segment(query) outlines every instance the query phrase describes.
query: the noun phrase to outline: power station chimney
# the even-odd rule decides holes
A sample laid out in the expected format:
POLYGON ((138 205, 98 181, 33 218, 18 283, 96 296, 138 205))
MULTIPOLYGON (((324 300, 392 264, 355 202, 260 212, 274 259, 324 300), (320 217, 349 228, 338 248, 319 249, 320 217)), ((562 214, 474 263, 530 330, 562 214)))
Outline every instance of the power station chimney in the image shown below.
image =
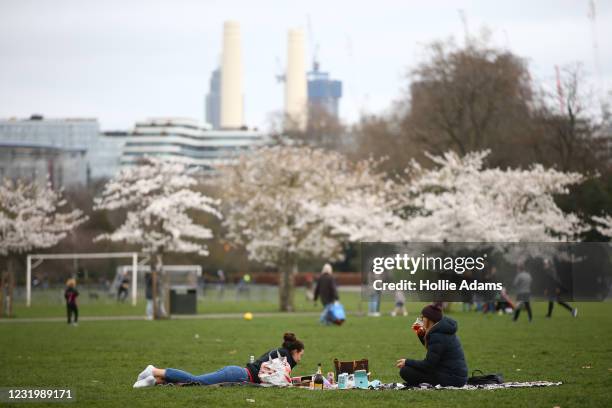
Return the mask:
POLYGON ((242 69, 241 45, 240 40, 240 26, 238 22, 234 21, 225 21, 224 26, 221 77, 221 99, 220 128, 231 128, 235 129, 240 128, 243 124, 242 69))
POLYGON ((286 73, 285 102, 285 112, 287 119, 285 125, 298 130, 303 130, 306 128, 307 114, 307 87, 305 57, 304 32, 300 29, 291 29, 288 34, 287 69, 286 73))

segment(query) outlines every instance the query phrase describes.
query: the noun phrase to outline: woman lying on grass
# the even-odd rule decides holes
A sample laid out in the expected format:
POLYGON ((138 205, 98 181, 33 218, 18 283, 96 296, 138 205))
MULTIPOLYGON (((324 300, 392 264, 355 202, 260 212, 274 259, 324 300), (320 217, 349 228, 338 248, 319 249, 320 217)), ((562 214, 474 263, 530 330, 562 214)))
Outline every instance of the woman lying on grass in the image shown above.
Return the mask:
POLYGON ((466 384, 468 372, 461 343, 456 335, 458 322, 443 315, 441 309, 432 305, 428 305, 421 311, 423 324, 413 326, 421 343, 426 347, 427 353, 424 360, 399 359, 396 366, 400 369, 400 375, 408 386, 416 386, 422 383, 428 383, 432 385, 452 386, 461 387, 466 384))
POLYGON ((245 382, 260 383, 259 376, 259 371, 262 363, 268 361, 271 354, 274 358, 278 355, 287 358, 287 361, 292 369, 299 363, 304 352, 304 345, 302 341, 298 340, 294 333, 284 333, 282 346, 269 351, 264 354, 257 360, 252 363, 247 364, 246 367, 234 366, 226 366, 214 372, 196 376, 184 371, 172 368, 161 369, 149 364, 139 375, 136 382, 132 387, 137 388, 150 387, 157 384, 176 383, 195 383, 203 385, 210 385, 229 382, 238 383, 245 382))

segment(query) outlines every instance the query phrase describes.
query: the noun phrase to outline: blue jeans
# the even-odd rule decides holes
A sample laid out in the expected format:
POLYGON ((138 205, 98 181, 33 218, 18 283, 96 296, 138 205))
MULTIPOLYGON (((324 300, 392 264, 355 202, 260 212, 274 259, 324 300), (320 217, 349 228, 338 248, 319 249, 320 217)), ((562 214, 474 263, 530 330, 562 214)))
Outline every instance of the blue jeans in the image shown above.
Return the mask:
POLYGON ((368 312, 371 313, 379 313, 380 311, 381 292, 379 291, 375 291, 370 294, 370 298, 368 306, 368 312))
POLYGON ((246 368, 235 366, 226 366, 215 372, 195 376, 187 372, 181 370, 170 368, 166 369, 165 374, 165 381, 169 383, 198 383, 204 385, 210 385, 229 382, 249 382, 249 376, 246 368))

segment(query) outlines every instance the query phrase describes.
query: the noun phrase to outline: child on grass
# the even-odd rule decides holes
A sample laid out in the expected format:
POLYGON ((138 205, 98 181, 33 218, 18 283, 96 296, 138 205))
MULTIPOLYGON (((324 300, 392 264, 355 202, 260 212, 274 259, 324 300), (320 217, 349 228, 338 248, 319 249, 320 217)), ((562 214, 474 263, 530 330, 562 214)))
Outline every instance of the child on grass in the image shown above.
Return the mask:
POLYGON ((67 313, 67 323, 77 327, 78 324, 78 313, 77 298, 79 294, 78 290, 76 290, 76 280, 73 278, 67 280, 66 285, 66 289, 64 293, 64 297, 66 301, 67 313), (74 315, 74 321, 71 320, 74 315))

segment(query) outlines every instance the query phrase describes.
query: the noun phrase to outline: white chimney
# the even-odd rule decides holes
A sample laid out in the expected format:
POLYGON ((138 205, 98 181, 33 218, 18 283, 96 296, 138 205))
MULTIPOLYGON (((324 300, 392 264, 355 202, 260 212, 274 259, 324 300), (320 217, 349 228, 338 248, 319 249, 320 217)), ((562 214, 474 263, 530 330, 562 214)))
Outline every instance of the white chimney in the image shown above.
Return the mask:
POLYGON ((305 55, 304 34, 301 29, 290 29, 288 36, 287 66, 285 94, 285 113, 288 118, 288 125, 295 127, 300 130, 306 129, 307 111, 307 87, 306 74, 305 55))
POLYGON ((242 83, 242 64, 240 34, 240 26, 238 22, 232 21, 226 21, 224 25, 223 44, 221 74, 221 101, 220 124, 220 128, 239 128, 244 125, 242 116, 243 112, 242 83))

